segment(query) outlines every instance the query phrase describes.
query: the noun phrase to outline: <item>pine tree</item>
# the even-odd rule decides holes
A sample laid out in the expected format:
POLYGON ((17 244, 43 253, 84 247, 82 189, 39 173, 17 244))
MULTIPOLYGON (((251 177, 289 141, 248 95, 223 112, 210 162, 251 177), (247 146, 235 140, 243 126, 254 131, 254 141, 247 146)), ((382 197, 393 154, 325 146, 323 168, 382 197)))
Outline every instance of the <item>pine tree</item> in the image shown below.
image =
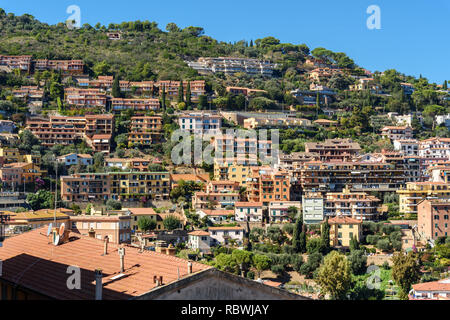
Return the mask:
POLYGON ((112 88, 112 94, 114 98, 119 98, 121 97, 121 93, 120 86, 119 78, 120 77, 116 76, 115 77, 112 88))
POLYGON ((191 93, 190 82, 187 83, 186 92, 186 106, 189 108, 191 104, 191 93))
POLYGON ((181 79, 178 91, 178 101, 179 103, 184 102, 184 93, 183 82, 181 79))

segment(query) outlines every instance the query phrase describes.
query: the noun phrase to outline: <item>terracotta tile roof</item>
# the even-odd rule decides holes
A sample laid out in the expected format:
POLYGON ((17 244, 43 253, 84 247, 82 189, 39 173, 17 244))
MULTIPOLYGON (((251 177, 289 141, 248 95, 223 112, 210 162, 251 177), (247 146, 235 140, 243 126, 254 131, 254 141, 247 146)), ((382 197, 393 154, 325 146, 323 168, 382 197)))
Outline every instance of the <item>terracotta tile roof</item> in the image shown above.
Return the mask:
POLYGON ((235 226, 237 227, 209 227, 208 230, 226 230, 224 231, 231 230, 244 230, 244 228, 243 227, 239 227, 235 226))
POLYGON ((157 214, 153 208, 128 208, 127 210, 131 212, 131 214, 138 215, 155 215, 157 214))
MULTIPOLYGON (((103 256, 103 241, 73 233, 69 233, 71 241, 57 246, 50 244, 45 234, 47 228, 45 227, 6 239, 0 251, 0 257, 3 261, 3 279, 52 298, 64 300, 74 299, 83 300, 93 300, 95 296, 94 270, 98 268, 102 269, 103 275, 103 299, 108 300, 128 299, 145 294, 157 285, 153 282, 153 276, 163 276, 163 284, 168 284, 177 280, 179 270, 181 278, 186 277, 188 271, 187 260, 150 251, 139 253, 139 249, 127 246, 125 254, 125 270, 121 276, 114 280, 110 278, 120 275, 120 260, 117 252, 118 246, 113 243, 109 243, 107 255, 103 256), (66 274, 68 266, 78 266, 81 270, 81 290, 71 290, 67 288, 66 282, 70 274, 66 274)), ((192 261, 192 267, 194 273, 211 267, 192 261)))
POLYGON ((262 202, 236 202, 235 205, 236 209, 238 207, 260 207, 262 206, 262 202))
POLYGON ((197 230, 193 231, 189 233, 188 234, 188 235, 197 236, 209 236, 210 234, 209 232, 201 230, 197 230))
POLYGON ((428 282, 415 284, 413 285, 412 286, 415 291, 446 291, 450 292, 450 278, 448 278, 443 280, 428 282))
POLYGON ((328 223, 333 224, 362 224, 362 221, 360 220, 345 216, 341 216, 343 217, 336 217, 330 218, 328 219, 328 223))
POLYGON ((220 216, 224 215, 226 216, 230 215, 234 215, 234 210, 211 210, 203 209, 205 210, 200 210, 202 211, 208 216, 220 216))

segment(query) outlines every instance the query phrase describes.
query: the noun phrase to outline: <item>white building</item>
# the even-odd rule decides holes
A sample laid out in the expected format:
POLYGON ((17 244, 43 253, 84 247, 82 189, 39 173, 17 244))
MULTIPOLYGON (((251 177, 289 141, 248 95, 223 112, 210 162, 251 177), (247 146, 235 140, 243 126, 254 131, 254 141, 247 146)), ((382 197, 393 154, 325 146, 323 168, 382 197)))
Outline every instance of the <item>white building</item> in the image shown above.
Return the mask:
POLYGON ((211 237, 209 232, 200 230, 196 230, 189 233, 188 234, 188 246, 190 249, 197 250, 197 249, 201 252, 205 253, 209 253, 213 241, 211 237))
POLYGON ((70 153, 72 154, 68 154, 58 157, 57 160, 58 162, 63 163, 67 166, 80 164, 88 166, 93 164, 93 159, 91 155, 87 154, 82 154, 70 153))
POLYGON ((428 139, 419 142, 419 156, 429 158, 450 159, 450 138, 445 138, 436 137, 428 139))
POLYGON ((236 221, 244 221, 257 222, 261 222, 263 217, 263 206, 262 202, 236 202, 235 205, 235 217, 236 221))
POLYGON ((238 243, 241 244, 243 243, 244 233, 244 228, 240 227, 209 227, 208 230, 212 239, 221 244, 227 244, 230 240, 234 240, 238 243))
POLYGON ((306 224, 316 224, 321 223, 324 219, 324 201, 323 197, 321 193, 309 192, 302 196, 302 202, 303 222, 306 224))
MULTIPOLYGON (((228 220, 230 216, 234 216, 234 210, 224 210, 220 209, 216 210, 203 209, 199 209, 195 212, 199 215, 200 218, 208 217, 209 220, 214 223, 221 223, 224 221, 228 220)), ((229 219, 234 221, 234 218, 229 219)))
POLYGON ((12 133, 16 127, 15 123, 13 121, 9 120, 0 120, 0 133, 12 133))
POLYGON ((450 128, 450 114, 446 114, 448 115, 437 115, 435 118, 436 124, 439 125, 443 124, 448 128, 450 128))
POLYGON ((401 140, 412 139, 413 137, 413 131, 411 127, 407 125, 405 126, 388 126, 384 127, 381 131, 382 136, 383 136, 390 139, 391 140, 401 140))
POLYGON ((288 210, 290 207, 296 207, 299 213, 301 209, 301 203, 298 201, 273 201, 269 203, 269 216, 270 222, 276 222, 274 223, 283 222, 287 222, 289 221, 288 210))
POLYGON ((403 155, 412 155, 417 156, 419 153, 419 144, 417 140, 413 139, 409 139, 405 140, 395 140, 393 141, 394 149, 399 152, 403 155))
POLYGON ((208 135, 221 134, 222 120, 221 116, 210 113, 200 112, 192 112, 179 115, 178 122, 181 130, 189 131, 190 134, 208 135))

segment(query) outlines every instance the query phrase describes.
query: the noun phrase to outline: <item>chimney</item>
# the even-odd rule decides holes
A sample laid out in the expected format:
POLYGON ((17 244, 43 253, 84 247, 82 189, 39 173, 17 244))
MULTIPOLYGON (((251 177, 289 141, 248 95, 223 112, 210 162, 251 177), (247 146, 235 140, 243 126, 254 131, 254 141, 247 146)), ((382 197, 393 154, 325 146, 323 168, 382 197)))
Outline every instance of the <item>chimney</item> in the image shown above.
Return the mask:
POLYGON ((192 264, 189 260, 188 263, 188 274, 192 274, 192 264))
POLYGON ((104 241, 104 251, 103 255, 107 255, 108 251, 108 247, 109 237, 107 236, 105 236, 104 241))
POLYGON ((124 263, 125 249, 124 247, 120 247, 118 250, 118 251, 120 258, 120 272, 124 272, 124 263))
POLYGON ((95 300, 102 300, 102 270, 100 269, 96 269, 95 272, 95 279, 96 283, 95 292, 95 300))
POLYGON ((159 285, 163 285, 163 276, 160 276, 159 279, 159 285))

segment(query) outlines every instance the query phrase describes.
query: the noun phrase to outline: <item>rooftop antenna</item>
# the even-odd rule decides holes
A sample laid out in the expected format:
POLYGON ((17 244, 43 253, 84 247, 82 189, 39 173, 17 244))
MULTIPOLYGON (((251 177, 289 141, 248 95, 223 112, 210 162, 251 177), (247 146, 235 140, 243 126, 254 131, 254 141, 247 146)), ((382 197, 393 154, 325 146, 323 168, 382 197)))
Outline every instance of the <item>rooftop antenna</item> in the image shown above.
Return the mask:
POLYGON ((55 200, 54 217, 54 221, 56 227, 56 218, 57 202, 57 192, 58 186, 57 188, 58 171, 58 165, 56 160, 55 163, 56 167, 56 171, 55 188, 55 200))

